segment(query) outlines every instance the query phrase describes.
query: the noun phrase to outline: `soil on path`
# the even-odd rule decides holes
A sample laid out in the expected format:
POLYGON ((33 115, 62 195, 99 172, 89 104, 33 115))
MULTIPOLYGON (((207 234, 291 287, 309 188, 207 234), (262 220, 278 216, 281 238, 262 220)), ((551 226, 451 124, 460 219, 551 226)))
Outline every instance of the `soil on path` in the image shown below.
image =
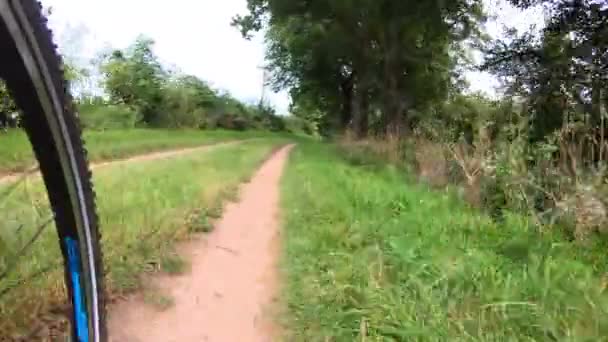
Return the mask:
MULTIPOLYGON (((247 140, 238 140, 212 144, 195 147, 169 150, 147 153, 126 158, 106 161, 102 162, 94 162, 90 163, 91 170, 112 165, 116 165, 126 163, 167 158, 195 152, 200 152, 217 147, 238 144, 247 140)), ((11 183, 19 180, 24 177, 40 176, 36 168, 21 173, 7 174, 0 174, 0 184, 7 183, 11 183)))
POLYGON ((199 238, 179 248, 189 258, 191 270, 182 276, 165 276, 155 277, 151 281, 153 287, 170 298, 173 303, 168 309, 161 311, 146 303, 141 294, 119 303, 109 310, 110 342, 188 342, 227 342, 274 341, 278 336, 278 330, 273 318, 275 296, 278 292, 278 264, 280 236, 279 211, 279 182, 291 145, 275 153, 257 172, 250 182, 243 186, 239 202, 226 205, 223 217, 215 226, 214 231, 204 238, 199 238))

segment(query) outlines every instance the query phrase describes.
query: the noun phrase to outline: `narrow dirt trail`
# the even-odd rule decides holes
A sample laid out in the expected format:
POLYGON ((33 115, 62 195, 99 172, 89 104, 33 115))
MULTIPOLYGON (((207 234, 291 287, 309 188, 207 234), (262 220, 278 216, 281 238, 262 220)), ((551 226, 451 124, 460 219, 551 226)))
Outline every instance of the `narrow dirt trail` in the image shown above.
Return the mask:
POLYGON ((173 305, 164 311, 160 311, 145 303, 142 294, 115 305, 109 312, 110 342, 189 342, 258 342, 275 340, 278 330, 273 321, 273 303, 278 292, 278 264, 280 236, 279 211, 279 181, 291 146, 287 146, 275 153, 257 172, 250 182, 243 187, 239 202, 227 205, 223 217, 208 236, 189 243, 180 249, 191 263, 191 271, 181 276, 162 276, 152 279, 153 286, 173 299, 173 305))
MULTIPOLYGON (((89 167, 93 170, 108 166, 141 161, 161 159, 197 152, 201 152, 213 148, 223 146, 238 144, 252 139, 246 139, 210 144, 196 147, 168 150, 137 155, 126 158, 95 163, 91 163, 89 167)), ((25 171, 27 172, 4 175, 0 175, 0 184, 11 183, 19 180, 24 177, 30 178, 31 177, 36 177, 40 176, 38 171, 25 171)))

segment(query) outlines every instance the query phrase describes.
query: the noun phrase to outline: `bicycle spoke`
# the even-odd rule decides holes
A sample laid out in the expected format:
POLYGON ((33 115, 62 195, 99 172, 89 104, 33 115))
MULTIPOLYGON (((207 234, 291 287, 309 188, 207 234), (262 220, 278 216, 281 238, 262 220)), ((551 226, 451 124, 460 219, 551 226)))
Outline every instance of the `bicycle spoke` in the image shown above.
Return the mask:
MULTIPOLYGON (((34 171, 27 171, 21 174, 18 178, 9 180, 10 181, 3 181, 7 184, 10 184, 1 192, 0 193, 0 203, 2 203, 1 200, 8 198, 19 186, 27 180, 27 178, 37 170, 37 168, 36 168, 32 170, 34 171)), ((3 185, 1 181, 0 186, 3 185)), ((1 210, 3 208, 1 207, 0 207, 1 210)))
MULTIPOLYGON (((48 311, 60 303, 68 303, 68 297, 64 287, 61 269, 62 261, 60 250, 56 235, 52 232, 54 224, 54 217, 42 179, 37 173, 39 167, 33 167, 21 173, 0 180, 0 312, 6 315, 4 323, 0 322, 0 336, 7 329, 17 332, 21 339, 28 335, 44 319, 50 317, 48 311), (40 298, 35 302, 29 302, 24 299, 32 297, 28 293, 32 287, 49 286, 55 289, 53 298, 48 300, 40 298)), ((41 340, 37 337, 23 340, 41 340)))
POLYGON ((11 263, 9 263, 5 270, 0 274, 0 281, 8 275, 14 268, 18 263, 18 259, 24 256, 32 246, 40 237, 45 228, 53 222, 53 217, 51 217, 48 219, 36 229, 35 233, 29 241, 14 255, 11 263))

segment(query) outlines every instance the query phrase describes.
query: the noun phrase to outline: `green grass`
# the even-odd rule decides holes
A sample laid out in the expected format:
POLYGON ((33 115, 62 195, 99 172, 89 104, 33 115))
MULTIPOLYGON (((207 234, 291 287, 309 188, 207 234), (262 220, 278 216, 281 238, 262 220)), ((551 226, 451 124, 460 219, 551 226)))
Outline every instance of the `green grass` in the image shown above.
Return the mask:
MULTIPOLYGON (((84 137, 90 160, 97 161, 121 158, 148 152, 175 148, 196 146, 224 141, 249 138, 270 135, 266 133, 251 131, 241 132, 221 130, 204 131, 198 130, 133 129, 127 130, 85 131, 84 137)), ((25 170, 35 163, 30 144, 24 132, 19 130, 11 130, 7 133, 0 133, 0 174, 25 170)))
POLYGON ((487 217, 465 206, 449 193, 436 192, 409 182, 403 172, 389 166, 360 164, 355 165, 344 159, 331 146, 301 142, 293 152, 282 183, 282 201, 285 231, 283 267, 285 271, 284 302, 287 311, 285 340, 294 341, 608 341, 608 273, 607 242, 599 240, 592 246, 584 248, 568 241, 559 232, 540 234, 522 218, 509 217, 503 225, 496 225, 487 217))
MULTIPOLYGON (((206 212, 234 194, 234 190, 243 180, 247 179, 276 146, 285 141, 279 138, 264 138, 241 144, 216 147, 203 153, 191 154, 171 159, 124 164, 96 170, 94 178, 103 237, 104 259, 107 270, 106 284, 110 293, 118 295, 140 288, 141 273, 162 271, 172 274, 181 272, 187 265, 176 253, 174 242, 188 237, 190 231, 187 220, 191 212, 206 212)), ((7 336, 8 332, 22 332, 32 327, 32 314, 36 315, 60 304, 65 298, 63 292, 63 281, 57 239, 53 227, 49 227, 41 236, 27 256, 20 259, 18 266, 10 276, 0 280, 0 293, 8 287, 14 287, 9 294, 0 297, 0 336, 7 336), (18 284, 19 280, 41 271, 46 271, 23 284, 18 284)), ((14 252, 32 235, 34 229, 44 217, 48 217, 50 211, 45 203, 46 195, 39 181, 28 181, 23 183, 9 196, 0 199, 0 245, 0 271, 3 267, 3 261, 12 260, 14 252)), ((0 187, 0 193, 4 193, 5 187, 0 187)))

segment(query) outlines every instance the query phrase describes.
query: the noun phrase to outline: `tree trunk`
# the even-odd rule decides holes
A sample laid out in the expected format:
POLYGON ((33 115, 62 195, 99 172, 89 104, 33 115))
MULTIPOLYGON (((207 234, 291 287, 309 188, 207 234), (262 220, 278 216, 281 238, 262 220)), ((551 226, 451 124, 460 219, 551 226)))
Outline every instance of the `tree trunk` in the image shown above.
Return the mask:
POLYGON ((399 46, 398 35, 394 27, 388 27, 386 39, 386 45, 384 53, 384 75, 383 117, 382 121, 385 128, 385 134, 388 136, 401 137, 407 133, 407 129, 408 121, 405 115, 409 105, 401 92, 400 81, 399 75, 402 69, 398 60, 399 46))
POLYGON ((340 123, 342 129, 346 128, 351 123, 352 117, 353 86, 352 75, 340 85, 340 90, 342 94, 343 102, 342 100, 340 123))
POLYGON ((390 120, 386 126, 385 135, 388 137, 396 137, 400 138, 406 135, 407 130, 406 127, 406 121, 403 115, 395 109, 393 109, 394 116, 392 114, 390 120))
POLYGON ((8 128, 8 117, 7 113, 1 112, 0 113, 0 129, 4 129, 8 128))
POLYGON ((598 79, 600 77, 594 77, 596 79, 592 80, 591 99, 591 121, 595 127, 597 125, 601 122, 602 91, 602 87, 601 80, 598 79))
POLYGON ((604 97, 602 103, 604 108, 600 108, 602 117, 603 118, 602 122, 600 144, 601 144, 600 151, 600 159, 602 163, 608 161, 608 151, 607 130, 606 124, 605 117, 608 112, 608 97, 607 95, 608 89, 603 89, 604 97))
POLYGON ((362 139, 366 137, 368 132, 368 117, 367 109, 365 104, 366 100, 365 99, 367 95, 367 91, 365 87, 362 82, 356 84, 352 96, 352 102, 351 106, 352 112, 352 123, 351 127, 357 139, 362 139))
POLYGON ((604 157, 605 131, 606 129, 603 110, 603 99, 605 96, 602 81, 602 65, 601 56, 599 55, 599 51, 596 51, 593 62, 593 69, 591 87, 591 121, 594 128, 599 128, 595 137, 599 139, 599 146, 592 146, 591 149, 598 149, 591 155, 597 156, 593 162, 595 163, 600 162, 605 160, 604 157))
POLYGON ((406 95, 401 93, 398 86, 397 81, 392 75, 389 75, 389 81, 387 89, 385 90, 384 115, 386 117, 385 122, 385 133, 387 136, 402 137, 409 133, 409 119, 406 114, 409 107, 409 102, 406 97, 406 95))
POLYGON ((369 130, 369 96, 368 92, 366 87, 366 89, 362 89, 361 96, 361 105, 360 130, 360 138, 365 138, 368 136, 369 130))

